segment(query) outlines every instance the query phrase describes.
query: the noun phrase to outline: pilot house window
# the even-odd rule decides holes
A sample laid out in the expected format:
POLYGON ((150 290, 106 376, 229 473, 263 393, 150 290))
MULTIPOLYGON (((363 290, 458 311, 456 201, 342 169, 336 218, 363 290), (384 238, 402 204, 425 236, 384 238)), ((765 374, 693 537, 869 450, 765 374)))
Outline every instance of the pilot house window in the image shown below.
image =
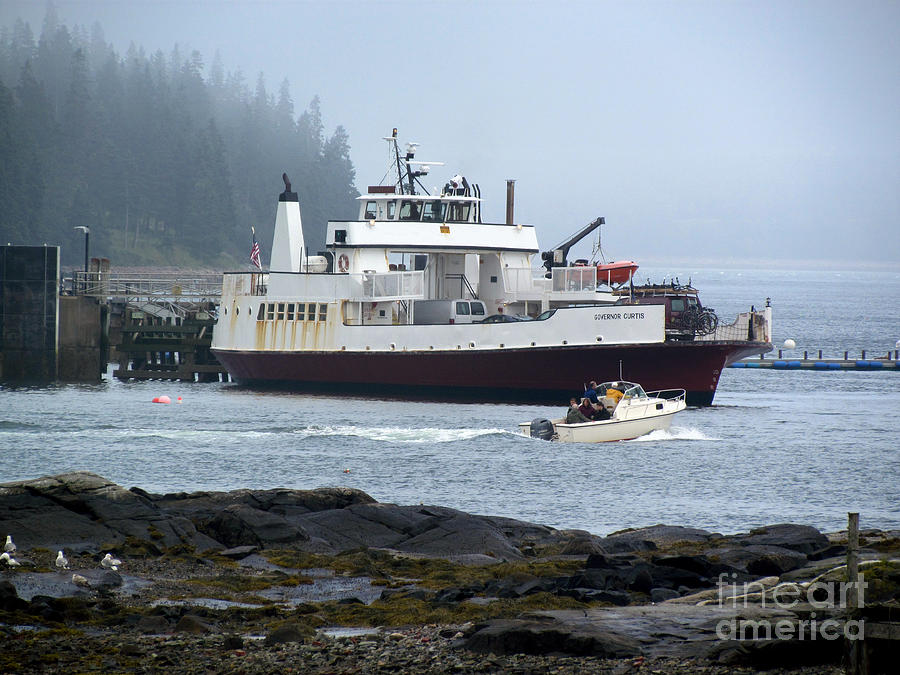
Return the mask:
POLYGON ((367 201, 365 209, 365 219, 370 220, 375 219, 377 211, 376 208, 376 201, 367 201))
POLYGON ((422 219, 423 221, 438 222, 443 222, 444 206, 441 201, 429 201, 424 204, 422 219))
POLYGON ((470 204, 466 203, 450 203, 448 206, 448 215, 447 220, 457 222, 467 222, 469 219, 470 204))
POLYGON ((401 220, 420 220, 419 211, 419 205, 416 203, 409 200, 403 200, 400 207, 399 218, 401 220))

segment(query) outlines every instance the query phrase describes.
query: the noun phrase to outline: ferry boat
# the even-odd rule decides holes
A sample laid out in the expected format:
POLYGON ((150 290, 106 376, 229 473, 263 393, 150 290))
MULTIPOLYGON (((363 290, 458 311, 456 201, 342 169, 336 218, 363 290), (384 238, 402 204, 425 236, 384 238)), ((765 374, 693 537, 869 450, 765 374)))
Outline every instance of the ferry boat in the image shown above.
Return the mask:
POLYGON ((622 288, 605 282, 595 265, 569 264, 568 248, 605 222, 600 217, 555 248, 541 253, 535 226, 513 222, 513 181, 507 184, 507 222, 483 223, 480 187, 457 174, 433 195, 421 182, 433 164, 415 160, 416 143, 401 152, 395 129, 389 138, 396 183, 371 187, 359 199, 358 219, 327 223, 325 250, 311 254, 304 245, 299 198, 284 175, 285 189, 279 194, 269 271, 226 273, 211 349, 233 379, 241 383, 397 396, 422 395, 492 401, 526 400, 565 403, 571 394, 572 375, 616 377, 643 383, 649 390, 686 389, 689 405, 711 405, 722 369, 736 360, 771 350, 771 307, 738 315, 734 323, 705 334, 667 333, 667 304, 623 304, 622 288))

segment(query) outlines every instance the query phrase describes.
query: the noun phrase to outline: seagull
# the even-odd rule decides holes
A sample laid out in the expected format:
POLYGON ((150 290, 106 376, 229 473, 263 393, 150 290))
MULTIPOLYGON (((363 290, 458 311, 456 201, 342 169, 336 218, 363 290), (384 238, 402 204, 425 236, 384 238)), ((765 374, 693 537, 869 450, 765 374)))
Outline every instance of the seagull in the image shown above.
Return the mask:
POLYGON ((20 566, 20 563, 11 557, 9 552, 4 551, 0 556, 0 560, 4 561, 8 566, 12 567, 16 567, 20 566))
POLYGON ((62 550, 60 550, 57 557, 55 562, 55 566, 59 569, 68 569, 69 563, 62 550))
POLYGON ((14 543, 11 535, 7 535, 5 544, 4 549, 5 552, 12 554, 16 552, 17 548, 16 544, 14 543))
POLYGON ((72 582, 77 586, 85 588, 89 588, 90 584, 87 578, 81 575, 77 574, 73 574, 72 578, 72 582))
POLYGON ((100 563, 103 568, 110 569, 117 572, 118 566, 122 564, 121 560, 112 557, 111 554, 107 553, 100 563))

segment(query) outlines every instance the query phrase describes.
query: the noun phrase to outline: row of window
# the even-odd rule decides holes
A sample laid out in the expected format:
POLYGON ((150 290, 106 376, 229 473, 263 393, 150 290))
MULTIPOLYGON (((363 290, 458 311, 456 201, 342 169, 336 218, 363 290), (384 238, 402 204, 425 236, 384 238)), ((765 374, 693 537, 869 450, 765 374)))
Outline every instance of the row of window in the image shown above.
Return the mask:
MULTIPOLYGON (((471 204, 466 202, 444 202, 437 200, 423 202, 419 201, 400 200, 399 220, 408 220, 432 222, 468 222, 471 204)), ((364 216, 365 220, 380 219, 394 220, 397 212, 397 201, 381 202, 367 201, 364 210, 364 216), (384 210, 385 204, 387 209, 386 214, 384 210)))
POLYGON ((328 304, 322 303, 266 303, 260 304, 256 320, 317 321, 326 321, 328 304))

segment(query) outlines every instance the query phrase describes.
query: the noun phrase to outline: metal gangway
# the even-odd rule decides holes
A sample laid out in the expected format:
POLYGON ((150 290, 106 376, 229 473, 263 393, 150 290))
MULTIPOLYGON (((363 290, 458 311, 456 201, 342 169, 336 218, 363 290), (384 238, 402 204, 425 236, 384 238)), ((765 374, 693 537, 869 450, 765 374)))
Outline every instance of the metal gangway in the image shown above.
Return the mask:
POLYGON ((76 270, 70 280, 64 280, 63 290, 72 294, 94 296, 109 300, 142 301, 165 300, 176 302, 181 301, 216 301, 220 298, 222 289, 222 273, 170 272, 139 273, 127 272, 123 273, 95 271, 85 272, 76 270))

